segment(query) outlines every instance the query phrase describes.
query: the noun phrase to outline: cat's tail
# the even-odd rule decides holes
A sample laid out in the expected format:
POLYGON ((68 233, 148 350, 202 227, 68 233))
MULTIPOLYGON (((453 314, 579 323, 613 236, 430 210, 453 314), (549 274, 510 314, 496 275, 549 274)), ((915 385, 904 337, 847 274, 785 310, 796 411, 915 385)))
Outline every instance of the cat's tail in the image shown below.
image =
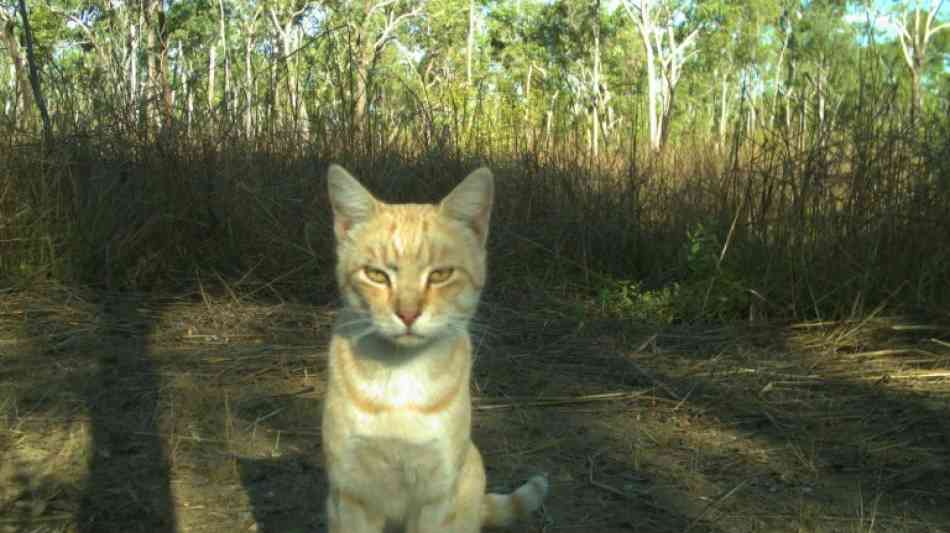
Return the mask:
POLYGON ((490 493, 486 494, 482 501, 481 514, 481 521, 483 526, 492 527, 503 527, 510 526, 518 520, 528 516, 540 507, 549 489, 549 484, 545 475, 537 475, 510 494, 500 494, 490 493))

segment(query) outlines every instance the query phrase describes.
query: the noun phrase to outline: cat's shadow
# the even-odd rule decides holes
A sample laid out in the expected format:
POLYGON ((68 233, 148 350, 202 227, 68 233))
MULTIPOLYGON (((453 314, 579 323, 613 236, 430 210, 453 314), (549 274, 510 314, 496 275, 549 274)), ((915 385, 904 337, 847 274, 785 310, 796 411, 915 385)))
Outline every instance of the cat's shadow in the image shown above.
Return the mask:
MULTIPOLYGON (((321 464, 302 454, 271 459, 263 458, 240 458, 238 464, 242 483, 250 501, 252 516, 255 524, 246 530, 260 533, 323 533, 328 532, 325 509, 325 501, 327 494, 326 476, 321 464)), ((384 533, 402 533, 404 529, 390 524, 384 533)))
POLYGON ((325 475, 319 462, 301 454, 284 456, 277 458, 242 458, 237 460, 242 484, 250 501, 252 515, 256 525, 247 530, 262 533, 309 533, 326 531, 325 500, 327 492, 325 475))

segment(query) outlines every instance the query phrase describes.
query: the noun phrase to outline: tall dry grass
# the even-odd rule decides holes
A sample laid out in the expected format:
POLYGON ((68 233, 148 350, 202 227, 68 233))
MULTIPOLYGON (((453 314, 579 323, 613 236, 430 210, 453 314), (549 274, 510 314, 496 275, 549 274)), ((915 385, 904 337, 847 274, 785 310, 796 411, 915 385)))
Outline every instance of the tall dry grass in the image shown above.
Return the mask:
POLYGON ((241 138, 237 125, 210 120, 203 131, 169 130, 156 134, 116 117, 97 116, 94 127, 85 127, 81 119, 62 124, 52 147, 21 131, 0 139, 0 279, 4 285, 25 286, 44 279, 117 288, 177 289, 205 280, 258 294, 321 299, 332 293, 333 253, 323 174, 331 160, 345 164, 381 197, 394 201, 438 199, 477 164, 491 165, 498 177, 498 201, 491 244, 496 290, 556 295, 591 308, 659 306, 667 319, 826 318, 868 313, 880 307, 946 311, 950 296, 950 118, 938 115, 911 129, 888 99, 866 99, 863 108, 813 131, 763 127, 717 152, 703 135, 680 136, 662 155, 640 152, 634 137, 596 160, 579 144, 578 135, 564 135, 556 142, 530 143, 530 133, 502 135, 505 124, 469 123, 459 131, 422 121, 394 132, 377 123, 360 132, 315 126, 307 143, 297 133, 272 130, 256 139, 241 138))

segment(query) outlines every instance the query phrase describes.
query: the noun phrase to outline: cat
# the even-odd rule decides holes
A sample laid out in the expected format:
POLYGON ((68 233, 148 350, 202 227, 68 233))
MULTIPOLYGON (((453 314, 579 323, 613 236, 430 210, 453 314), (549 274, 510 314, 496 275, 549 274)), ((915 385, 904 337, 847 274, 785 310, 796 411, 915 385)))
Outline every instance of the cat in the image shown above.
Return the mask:
POLYGON ((387 527, 402 526, 407 533, 441 532, 472 533, 487 527, 508 526, 539 508, 549 489, 545 475, 535 476, 511 494, 485 494, 486 478, 481 456, 471 439, 470 377, 473 351, 467 326, 477 307, 486 275, 486 246, 494 189, 493 174, 485 167, 472 172, 440 204, 387 204, 378 200, 342 167, 333 164, 327 173, 337 249, 336 277, 343 302, 330 343, 328 385, 322 422, 322 446, 329 483, 327 510, 330 533, 377 533, 387 527))

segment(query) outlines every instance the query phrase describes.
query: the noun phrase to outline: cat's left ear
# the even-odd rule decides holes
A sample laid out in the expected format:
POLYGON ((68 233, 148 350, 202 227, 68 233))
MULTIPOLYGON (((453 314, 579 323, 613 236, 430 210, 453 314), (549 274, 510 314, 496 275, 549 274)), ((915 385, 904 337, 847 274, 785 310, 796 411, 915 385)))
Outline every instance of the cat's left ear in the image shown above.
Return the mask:
POLYGON ((333 163, 329 168, 327 175, 329 196, 334 218, 334 229, 338 241, 343 240, 347 233, 354 225, 367 220, 373 216, 377 207, 377 202, 370 192, 342 167, 333 163))
POLYGON ((488 168, 483 167, 474 171, 459 184, 440 204, 440 212, 445 216, 462 222, 469 226, 476 234, 483 247, 487 239, 494 192, 494 182, 492 173, 488 168))

